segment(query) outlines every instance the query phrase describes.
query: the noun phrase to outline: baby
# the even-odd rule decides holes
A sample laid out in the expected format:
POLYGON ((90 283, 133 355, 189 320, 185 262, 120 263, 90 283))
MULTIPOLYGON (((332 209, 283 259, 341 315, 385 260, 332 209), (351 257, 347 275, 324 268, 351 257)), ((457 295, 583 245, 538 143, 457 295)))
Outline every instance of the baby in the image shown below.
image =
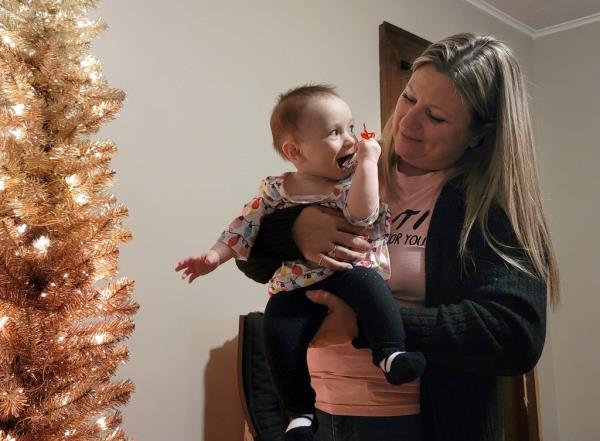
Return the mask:
POLYGON ((244 206, 240 216, 234 219, 211 249, 197 257, 188 258, 177 264, 176 271, 183 270, 183 277, 191 281, 212 271, 231 258, 246 259, 255 240, 263 217, 276 210, 300 204, 318 204, 339 209, 350 223, 368 228, 372 249, 362 261, 347 265, 347 270, 333 271, 319 265, 326 259, 335 258, 336 245, 316 263, 304 260, 284 262, 269 281, 269 298, 265 311, 265 349, 273 381, 290 421, 285 434, 285 441, 312 440, 319 425, 315 415, 315 393, 311 387, 306 358, 307 348, 327 313, 326 307, 311 302, 304 296, 307 289, 323 289, 340 297, 353 308, 372 351, 373 363, 381 368, 389 384, 400 384, 416 379, 424 371, 425 361, 422 352, 404 352, 404 332, 401 317, 385 281, 391 275, 385 238, 389 230, 389 214, 386 207, 379 202, 377 162, 382 149, 374 139, 355 140, 351 109, 330 86, 310 85, 293 89, 280 96, 271 116, 271 127, 274 146, 280 155, 291 162, 297 171, 274 177, 268 177, 261 182, 258 195, 244 206))

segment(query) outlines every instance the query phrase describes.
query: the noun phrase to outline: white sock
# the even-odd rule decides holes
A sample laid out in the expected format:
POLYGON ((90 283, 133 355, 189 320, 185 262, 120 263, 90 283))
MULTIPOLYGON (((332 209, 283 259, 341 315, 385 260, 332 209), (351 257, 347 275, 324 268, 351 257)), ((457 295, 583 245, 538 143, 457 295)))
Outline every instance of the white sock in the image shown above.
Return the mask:
POLYGON ((314 416, 313 414, 304 414, 299 416, 292 419, 289 424, 286 430, 286 432, 287 432, 298 427, 311 427, 314 416))
POLYGON ((406 352, 394 352, 379 363, 380 368, 386 373, 389 373, 392 363, 396 356, 401 355, 399 354, 403 354, 406 352))

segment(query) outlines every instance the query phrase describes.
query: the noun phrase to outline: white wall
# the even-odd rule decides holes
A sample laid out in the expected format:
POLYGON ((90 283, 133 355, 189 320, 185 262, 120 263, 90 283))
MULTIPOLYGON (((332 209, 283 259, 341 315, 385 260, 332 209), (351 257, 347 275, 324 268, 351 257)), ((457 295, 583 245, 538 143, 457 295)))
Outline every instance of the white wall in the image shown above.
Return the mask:
POLYGON ((385 20, 432 41, 461 31, 492 33, 508 42, 520 57, 526 74, 532 76, 532 40, 461 0, 376 0, 289 1, 105 0, 98 12, 109 22, 110 30, 98 40, 94 52, 105 65, 105 74, 113 86, 124 89, 129 96, 120 118, 105 128, 101 134, 116 140, 121 150, 113 165, 117 172, 116 196, 131 209, 127 224, 134 234, 134 242, 122 248, 121 273, 136 280, 136 299, 143 305, 136 319, 137 329, 130 342, 131 360, 120 373, 135 380, 137 391, 124 413, 127 433, 139 440, 233 440, 241 438, 241 421, 235 382, 234 359, 238 314, 263 308, 267 298, 264 287, 249 281, 231 264, 188 287, 172 271, 177 260, 210 246, 227 223, 254 192, 259 179, 288 168, 271 150, 268 117, 277 93, 305 82, 333 82, 354 110, 356 120, 378 128, 379 109, 378 25, 385 20))
POLYGON ((600 175, 598 169, 600 162, 600 144, 598 134, 600 123, 600 52, 597 45, 600 40, 600 22, 588 25, 538 39, 534 43, 534 56, 536 116, 540 164, 545 201, 561 271, 562 287, 562 308, 550 316, 551 344, 541 363, 540 376, 545 441, 592 441, 600 438, 600 421, 598 417, 598 404, 600 400, 600 357, 598 351, 597 337, 600 333, 598 314, 600 310, 600 279, 598 271, 600 267, 600 236, 598 232, 600 175))

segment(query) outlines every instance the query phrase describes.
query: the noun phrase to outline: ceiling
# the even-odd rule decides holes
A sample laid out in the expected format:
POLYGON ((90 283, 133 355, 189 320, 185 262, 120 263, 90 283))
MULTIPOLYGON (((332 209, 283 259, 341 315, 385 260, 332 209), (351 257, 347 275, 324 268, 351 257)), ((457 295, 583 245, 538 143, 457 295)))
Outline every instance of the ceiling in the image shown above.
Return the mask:
POLYGON ((579 26, 596 21, 600 21, 600 0, 469 0, 465 0, 470 3, 511 25, 529 34, 534 38, 540 36, 579 26))

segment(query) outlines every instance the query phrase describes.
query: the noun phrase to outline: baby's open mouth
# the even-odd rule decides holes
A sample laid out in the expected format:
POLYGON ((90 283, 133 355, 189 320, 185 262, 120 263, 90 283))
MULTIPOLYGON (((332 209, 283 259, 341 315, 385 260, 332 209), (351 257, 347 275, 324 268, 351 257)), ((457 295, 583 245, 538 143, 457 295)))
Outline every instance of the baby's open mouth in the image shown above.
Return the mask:
POLYGON ((337 164, 340 169, 344 169, 349 168, 355 165, 356 154, 355 153, 351 153, 351 154, 346 155, 337 159, 337 164))

